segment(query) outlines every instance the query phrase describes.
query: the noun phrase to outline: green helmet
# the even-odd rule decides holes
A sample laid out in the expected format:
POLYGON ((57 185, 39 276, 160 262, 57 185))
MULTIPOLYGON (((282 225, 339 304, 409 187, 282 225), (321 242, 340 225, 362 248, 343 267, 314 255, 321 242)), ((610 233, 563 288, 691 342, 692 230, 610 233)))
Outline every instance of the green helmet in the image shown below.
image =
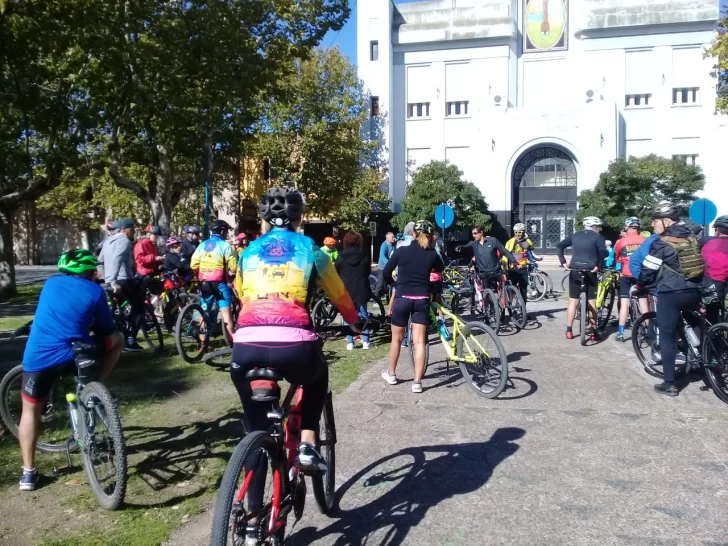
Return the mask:
POLYGON ((98 264, 96 257, 89 251, 85 249, 73 249, 61 255, 57 264, 60 272, 74 274, 80 274, 89 271, 95 270, 98 264))

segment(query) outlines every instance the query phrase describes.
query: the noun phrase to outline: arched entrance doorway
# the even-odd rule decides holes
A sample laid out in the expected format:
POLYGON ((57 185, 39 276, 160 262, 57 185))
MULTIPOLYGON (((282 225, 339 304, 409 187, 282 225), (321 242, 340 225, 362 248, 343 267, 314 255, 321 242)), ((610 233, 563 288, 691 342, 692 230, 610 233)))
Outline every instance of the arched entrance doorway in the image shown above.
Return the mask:
POLYGON ((526 224, 529 235, 533 241, 537 252, 555 252, 557 243, 573 232, 576 213, 577 179, 577 170, 573 159, 561 149, 551 146, 540 146, 525 153, 518 161, 513 171, 513 223, 522 222, 526 224))

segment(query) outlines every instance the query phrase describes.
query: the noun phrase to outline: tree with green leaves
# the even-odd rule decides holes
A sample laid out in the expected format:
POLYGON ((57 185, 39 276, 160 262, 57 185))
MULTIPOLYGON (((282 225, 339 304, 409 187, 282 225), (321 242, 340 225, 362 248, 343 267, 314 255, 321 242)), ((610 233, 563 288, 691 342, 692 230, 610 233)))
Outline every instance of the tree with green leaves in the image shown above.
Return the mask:
POLYGON ((649 223, 650 212, 659 203, 667 202, 686 209, 696 198, 696 193, 704 188, 704 176, 700 167, 687 164, 684 160, 663 158, 655 155, 651 155, 639 158, 618 159, 610 163, 608 170, 600 175, 600 179, 594 189, 582 191, 578 199, 580 205, 576 220, 580 221, 586 216, 599 216, 607 226, 619 232, 625 219, 632 216, 640 218, 645 224, 649 223))
POLYGON ((87 14, 96 24, 87 30, 95 35, 86 52, 93 61, 93 68, 82 75, 84 85, 97 109, 103 116, 106 138, 103 149, 109 174, 117 186, 131 191, 149 206, 153 223, 165 234, 169 233, 172 211, 186 192, 210 181, 217 164, 224 164, 222 170, 236 164, 241 152, 241 144, 256 119, 256 106, 277 93, 279 82, 287 80, 292 59, 305 57, 329 30, 341 28, 349 12, 346 0, 262 0, 252 3, 241 0, 196 0, 181 2, 162 0, 140 0, 133 2, 91 2, 87 14), (127 168, 134 165, 144 166, 145 176, 135 175, 127 168))
POLYGON ((294 61, 290 75, 283 84, 281 95, 262 105, 260 122, 257 126, 256 140, 249 145, 251 154, 269 158, 277 179, 293 184, 307 196, 307 209, 315 216, 339 221, 345 229, 361 229, 361 216, 376 207, 388 207, 388 196, 379 191, 382 173, 366 166, 378 151, 378 143, 368 134, 362 134, 362 128, 368 125, 369 99, 363 92, 355 68, 337 48, 329 49, 315 49, 308 59, 294 61))
POLYGON ((718 94, 716 106, 721 113, 728 114, 728 11, 723 13, 723 17, 718 23, 718 31, 714 40, 710 48, 705 53, 706 57, 712 57, 715 61, 713 75, 717 80, 717 86, 718 94))
POLYGON ((491 229, 491 219, 484 196, 474 184, 463 180, 463 172, 456 166, 446 161, 432 161, 416 170, 412 176, 412 181, 407 189, 407 193, 401 204, 401 212, 393 218, 393 224, 402 230, 408 222, 423 219, 434 221, 435 210, 440 204, 451 201, 455 214, 455 222, 448 230, 455 232, 478 226, 487 231, 491 229))
POLYGON ((64 173, 72 172, 84 162, 80 150, 93 145, 98 119, 81 84, 81 76, 92 62, 78 42, 79 28, 87 21, 85 7, 88 3, 74 0, 27 0, 4 3, 0 13, 0 296, 15 293, 15 274, 13 258, 13 216, 23 202, 32 202, 61 183, 64 173))

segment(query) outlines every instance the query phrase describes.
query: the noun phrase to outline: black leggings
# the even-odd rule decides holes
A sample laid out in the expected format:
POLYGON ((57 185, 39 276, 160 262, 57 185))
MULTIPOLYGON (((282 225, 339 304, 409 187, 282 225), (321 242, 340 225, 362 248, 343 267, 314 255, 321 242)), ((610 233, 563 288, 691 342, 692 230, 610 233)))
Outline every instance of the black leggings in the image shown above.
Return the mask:
MULTIPOLYGON (((276 369, 292 384, 304 386, 304 393, 301 405, 302 430, 318 430, 320 417, 324 406, 328 389, 328 369, 318 340, 308 342, 282 343, 269 342, 256 344, 234 343, 231 370, 231 378, 239 394, 248 424, 248 432, 266 430, 270 424, 266 415, 272 404, 253 401, 250 381, 245 378, 245 374, 251 369, 261 367, 276 369)), ((257 454, 245 464, 258 469, 248 487, 247 495, 249 514, 256 517, 263 507, 263 495, 268 469, 266 460, 257 454)))
POLYGON ((145 320, 145 308, 146 284, 143 279, 137 278, 123 280, 118 282, 122 288, 121 293, 123 298, 127 300, 131 308, 129 320, 129 331, 125 332, 127 336, 135 339, 145 320))
POLYGON ((676 382, 675 359, 677 351, 677 333, 679 324, 683 317, 682 312, 697 309, 700 302, 699 293, 695 291, 683 291, 679 292, 659 292, 656 322, 659 329, 660 351, 664 374, 664 382, 671 383, 676 382))
POLYGON ((302 430, 317 430, 328 390, 328 369, 318 341, 288 343, 270 342, 252 344, 234 343, 231 378, 239 394, 250 431, 267 430, 269 423, 267 416, 271 404, 252 401, 251 382, 244 377, 250 369, 263 367, 275 369, 290 383, 304 387, 304 394, 301 404, 302 430))
POLYGON ((512 269, 508 270, 508 277, 511 282, 517 287, 523 297, 524 305, 527 301, 528 271, 528 268, 519 268, 517 269, 512 269))

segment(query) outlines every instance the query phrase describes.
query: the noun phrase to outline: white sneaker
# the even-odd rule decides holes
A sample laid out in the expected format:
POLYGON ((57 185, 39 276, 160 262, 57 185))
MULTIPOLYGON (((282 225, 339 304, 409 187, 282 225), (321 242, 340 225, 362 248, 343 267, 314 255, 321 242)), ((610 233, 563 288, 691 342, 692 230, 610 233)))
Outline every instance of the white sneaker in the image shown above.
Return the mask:
POLYGON ((415 393, 422 393, 423 391, 421 382, 413 381, 412 386, 412 392, 415 393))
POLYGON ((352 351, 354 348, 354 344, 352 343, 347 343, 346 348, 347 351, 352 351))
POLYGON ((367 350, 371 348, 371 342, 363 342, 362 345, 362 349, 367 350))
POLYGON ((397 380, 396 375, 391 375, 388 370, 389 369, 385 369, 381 374, 381 376, 388 384, 392 385, 396 385, 398 381, 397 380))

